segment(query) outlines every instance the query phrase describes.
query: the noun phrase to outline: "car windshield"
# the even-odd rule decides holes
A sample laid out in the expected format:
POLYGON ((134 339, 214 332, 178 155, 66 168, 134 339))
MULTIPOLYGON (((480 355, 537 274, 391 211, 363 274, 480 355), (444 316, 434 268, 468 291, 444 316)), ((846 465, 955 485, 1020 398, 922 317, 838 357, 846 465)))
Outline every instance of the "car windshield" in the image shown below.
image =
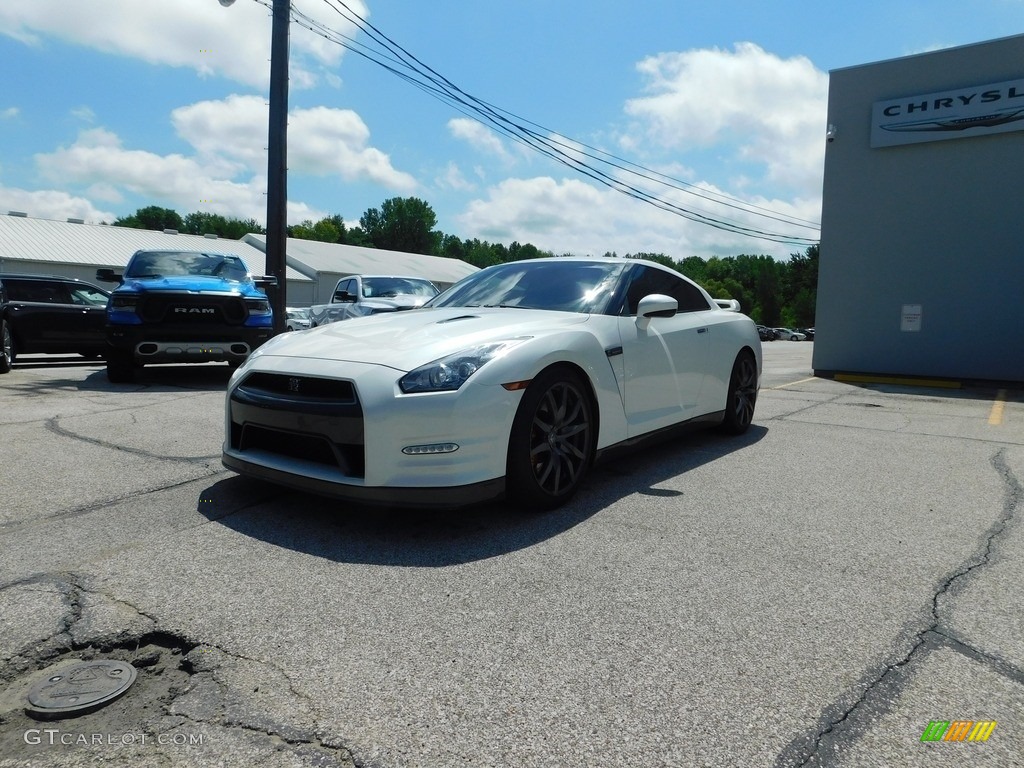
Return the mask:
POLYGON ((406 295, 430 298, 438 294, 437 288, 429 281, 424 279, 392 277, 369 277, 362 280, 362 294, 364 298, 385 297, 394 297, 400 295, 406 295))
POLYGON ((453 307, 494 306, 590 313, 605 313, 618 285, 624 265, 617 262, 606 263, 574 260, 534 261, 524 260, 490 267, 464 279, 429 303, 433 307, 453 307))
POLYGON ((235 281, 246 281, 250 278, 245 264, 238 256, 197 252, 154 252, 137 253, 125 274, 125 278, 136 278, 178 276, 213 276, 235 281))

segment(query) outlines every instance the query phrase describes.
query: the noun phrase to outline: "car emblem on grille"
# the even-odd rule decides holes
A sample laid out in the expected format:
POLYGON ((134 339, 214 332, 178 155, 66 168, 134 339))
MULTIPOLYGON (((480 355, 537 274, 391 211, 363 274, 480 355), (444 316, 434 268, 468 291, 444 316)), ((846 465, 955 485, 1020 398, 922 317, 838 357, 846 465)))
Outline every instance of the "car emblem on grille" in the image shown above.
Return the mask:
POLYGON ((296 393, 300 391, 301 379, 294 377, 290 377, 288 380, 288 391, 296 393))

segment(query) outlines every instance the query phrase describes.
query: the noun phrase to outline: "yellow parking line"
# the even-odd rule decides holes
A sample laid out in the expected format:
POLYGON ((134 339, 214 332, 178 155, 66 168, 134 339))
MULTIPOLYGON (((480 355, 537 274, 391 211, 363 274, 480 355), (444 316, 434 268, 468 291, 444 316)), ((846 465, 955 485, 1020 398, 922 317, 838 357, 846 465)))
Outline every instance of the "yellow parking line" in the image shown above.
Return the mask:
POLYGON ((1000 389, 997 393, 996 398, 992 406, 988 420, 989 425, 996 426, 1001 425, 1003 418, 1005 405, 1006 393, 1006 389, 1000 389))
POLYGON ((813 381, 817 379, 817 377, 811 377, 801 380, 797 381, 788 383, 774 387, 769 388, 775 390, 781 389, 803 383, 813 381))

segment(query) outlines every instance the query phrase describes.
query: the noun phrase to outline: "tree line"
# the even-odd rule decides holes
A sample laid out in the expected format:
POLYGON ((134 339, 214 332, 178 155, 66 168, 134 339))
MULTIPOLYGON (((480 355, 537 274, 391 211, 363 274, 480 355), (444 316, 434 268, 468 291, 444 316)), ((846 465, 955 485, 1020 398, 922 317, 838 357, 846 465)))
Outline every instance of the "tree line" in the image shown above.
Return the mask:
MULTIPOLYGON (((705 258, 691 255, 678 261, 662 253, 631 253, 625 257, 648 259, 680 271, 702 286, 715 298, 736 299, 746 313, 757 322, 767 326, 814 327, 819 248, 814 244, 801 253, 792 253, 787 263, 765 255, 745 255, 705 258)), ((287 228, 288 237, 459 259, 481 268, 498 263, 559 255, 532 245, 514 242, 509 245, 473 239, 463 239, 436 230, 436 215, 429 204, 416 197, 386 199, 379 208, 370 208, 360 217, 358 226, 348 225, 339 214, 325 217, 315 222, 307 220, 287 228)), ((162 231, 166 228, 194 235, 215 234, 222 238, 238 240, 248 233, 266 234, 266 230, 253 219, 241 220, 204 212, 196 212, 181 216, 172 209, 148 206, 115 221, 113 225, 162 231)))

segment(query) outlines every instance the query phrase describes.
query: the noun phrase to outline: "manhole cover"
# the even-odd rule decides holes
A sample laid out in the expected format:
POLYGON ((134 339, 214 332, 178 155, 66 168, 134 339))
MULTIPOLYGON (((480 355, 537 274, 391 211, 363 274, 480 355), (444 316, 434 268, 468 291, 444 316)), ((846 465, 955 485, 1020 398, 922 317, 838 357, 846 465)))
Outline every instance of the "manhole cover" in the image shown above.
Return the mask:
POLYGON ((26 712, 37 717, 50 718, 81 714, 97 709, 111 702, 126 692, 136 679, 137 670, 129 663, 113 660, 92 660, 69 665, 58 665, 42 672, 41 677, 31 688, 27 697, 30 706, 26 707, 26 712))

